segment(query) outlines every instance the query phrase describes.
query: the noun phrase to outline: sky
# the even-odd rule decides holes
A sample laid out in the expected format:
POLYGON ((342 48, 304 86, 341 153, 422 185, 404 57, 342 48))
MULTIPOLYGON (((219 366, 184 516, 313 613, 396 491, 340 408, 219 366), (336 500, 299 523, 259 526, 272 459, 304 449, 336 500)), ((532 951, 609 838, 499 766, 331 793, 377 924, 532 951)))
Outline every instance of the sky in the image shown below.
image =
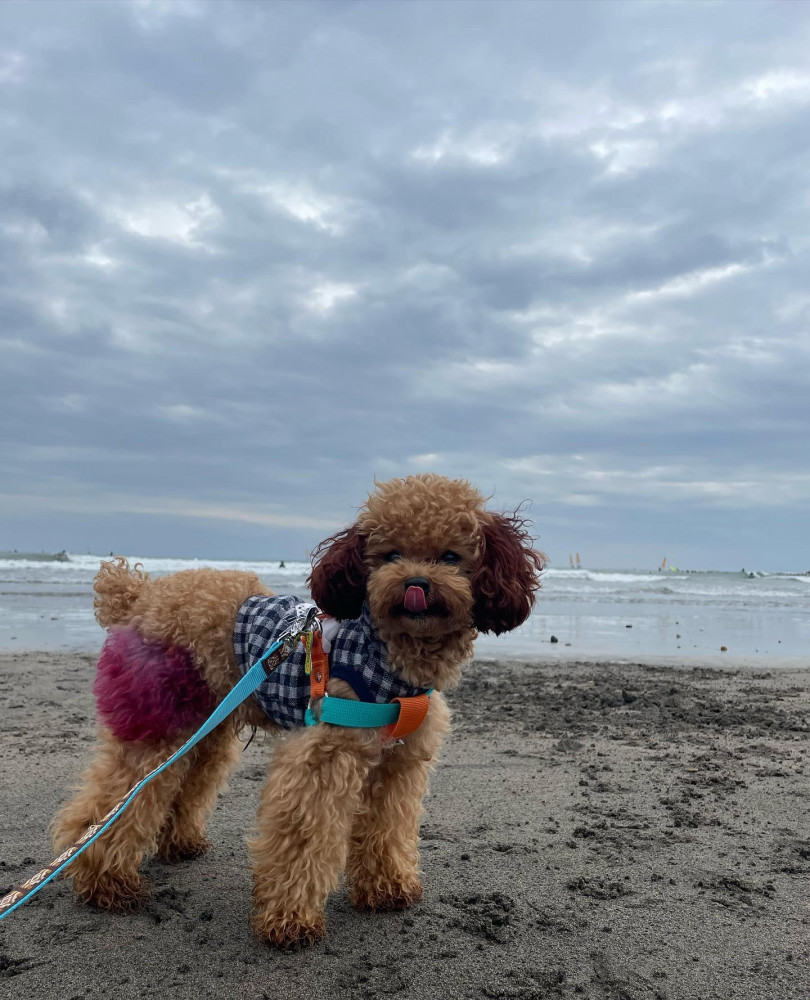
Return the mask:
POLYGON ((213 558, 302 558, 320 539, 349 523, 377 480, 428 470, 471 480, 502 511, 524 503, 540 546, 559 567, 577 550, 586 566, 715 568, 810 569, 810 391, 810 4, 784 2, 618 3, 460 2, 49 2, 0 4, 0 547, 213 558))

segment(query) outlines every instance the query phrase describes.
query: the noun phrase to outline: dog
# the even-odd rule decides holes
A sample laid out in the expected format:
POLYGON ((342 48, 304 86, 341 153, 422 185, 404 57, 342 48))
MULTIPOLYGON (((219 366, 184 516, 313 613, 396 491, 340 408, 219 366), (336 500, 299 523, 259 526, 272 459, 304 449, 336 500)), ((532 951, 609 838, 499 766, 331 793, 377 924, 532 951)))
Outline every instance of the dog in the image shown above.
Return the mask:
MULTIPOLYGON (((316 605, 337 620, 335 646, 359 628, 361 657, 380 660, 389 680, 409 691, 430 692, 428 712, 416 730, 394 744, 379 731, 320 723, 294 729, 276 745, 249 844, 253 873, 252 926, 259 937, 282 948, 314 943, 325 935, 325 902, 345 871, 353 906, 369 910, 402 909, 422 899, 418 843, 422 801, 451 717, 443 693, 457 683, 478 632, 502 633, 520 625, 531 613, 545 557, 534 549, 523 517, 487 511, 484 497, 467 482, 424 473, 377 484, 352 525, 322 542, 314 552, 308 583, 316 605)), ((94 583, 96 619, 110 631, 98 664, 95 686, 101 739, 73 799, 63 806, 53 822, 55 848, 60 851, 76 841, 88 825, 99 822, 136 782, 176 751, 239 680, 252 640, 238 630, 257 608, 289 609, 250 572, 191 569, 155 580, 120 557, 102 564, 94 583)), ((249 698, 202 742, 148 784, 110 829, 72 862, 66 872, 80 898, 107 910, 137 909, 148 895, 148 883, 138 869, 151 853, 169 862, 194 857, 207 850, 206 821, 221 787, 238 760, 239 733, 245 726, 284 731, 257 698, 249 698)), ((326 692, 330 697, 364 700, 360 672, 330 676, 326 692)))

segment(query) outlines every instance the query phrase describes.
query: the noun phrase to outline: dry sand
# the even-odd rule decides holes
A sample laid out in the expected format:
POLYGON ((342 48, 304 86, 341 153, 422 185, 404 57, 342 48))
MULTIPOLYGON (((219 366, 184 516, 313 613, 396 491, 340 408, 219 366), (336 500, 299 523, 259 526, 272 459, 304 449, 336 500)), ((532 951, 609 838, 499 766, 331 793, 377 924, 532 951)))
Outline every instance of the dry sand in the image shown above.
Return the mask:
MULTIPOLYGON (((214 849, 202 859, 170 867, 154 861, 146 866, 155 891, 151 903, 137 916, 108 916, 76 903, 64 882, 51 886, 0 924, 0 996, 20 998, 271 998, 306 997, 553 998, 708 1000, 807 998, 810 993, 810 670, 756 672, 574 663, 565 665, 477 662, 454 695, 455 727, 433 781, 423 828, 424 903, 407 913, 370 915, 353 912, 342 890, 328 902, 328 942, 299 953, 278 953, 253 940, 248 927, 250 880, 243 837, 256 805, 269 747, 257 739, 248 749, 210 824, 214 849)), ((0 890, 19 880, 52 856, 46 830, 49 820, 90 754, 93 739, 92 658, 80 655, 0 655, 0 890)))

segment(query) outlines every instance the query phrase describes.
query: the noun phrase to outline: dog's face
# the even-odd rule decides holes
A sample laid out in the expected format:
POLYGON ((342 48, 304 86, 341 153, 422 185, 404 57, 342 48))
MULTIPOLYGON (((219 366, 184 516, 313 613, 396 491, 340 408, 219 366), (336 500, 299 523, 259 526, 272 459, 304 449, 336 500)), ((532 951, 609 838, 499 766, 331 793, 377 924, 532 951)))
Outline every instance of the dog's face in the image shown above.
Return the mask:
POLYGON ((358 617, 366 599, 375 622, 386 641, 398 637, 435 643, 474 629, 499 633, 519 626, 530 613, 545 558, 534 550, 522 520, 515 515, 511 517, 486 511, 482 495, 466 482, 428 474, 378 484, 353 526, 323 542, 316 551, 310 583, 314 600, 324 611, 339 618, 358 617))
POLYGON ((480 562, 483 538, 476 510, 482 502, 477 492, 465 484, 447 481, 434 481, 413 477, 409 480, 382 484, 369 500, 357 521, 358 532, 364 540, 363 561, 367 572, 366 595, 373 619, 387 636, 403 635, 432 640, 470 627, 473 619, 474 594, 472 581, 480 562))

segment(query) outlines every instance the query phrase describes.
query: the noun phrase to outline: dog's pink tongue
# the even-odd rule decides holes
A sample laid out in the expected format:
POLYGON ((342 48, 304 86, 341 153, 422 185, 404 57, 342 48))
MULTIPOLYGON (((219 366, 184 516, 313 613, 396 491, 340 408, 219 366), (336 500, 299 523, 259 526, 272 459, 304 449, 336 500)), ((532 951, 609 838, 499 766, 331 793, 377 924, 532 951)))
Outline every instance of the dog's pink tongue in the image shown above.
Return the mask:
POLYGON ((412 613, 420 613, 426 611, 427 607, 424 591, 420 586, 409 586, 406 592, 404 603, 407 610, 412 613))

